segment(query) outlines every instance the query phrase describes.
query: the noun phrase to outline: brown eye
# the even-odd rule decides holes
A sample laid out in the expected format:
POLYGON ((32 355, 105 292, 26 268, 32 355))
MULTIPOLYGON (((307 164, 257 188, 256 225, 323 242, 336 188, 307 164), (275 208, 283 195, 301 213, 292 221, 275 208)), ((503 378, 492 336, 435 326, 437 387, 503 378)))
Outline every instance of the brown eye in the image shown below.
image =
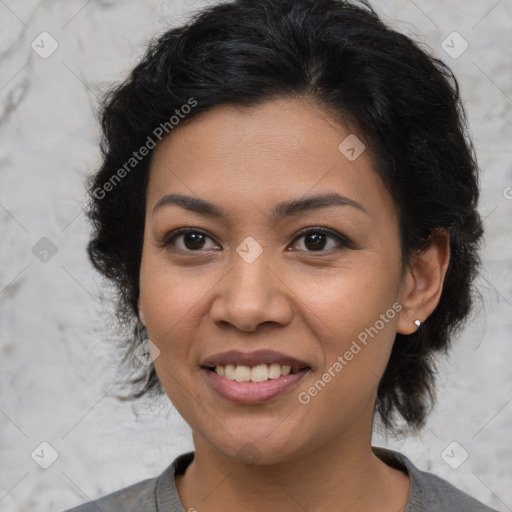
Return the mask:
MULTIPOLYGON (((353 248, 353 244, 345 237, 334 231, 324 228, 308 228, 305 230, 301 231, 295 239, 293 243, 297 244, 297 240, 304 239, 303 246, 300 250, 307 252, 327 252, 331 249, 342 248, 353 248), (329 239, 331 241, 329 247, 329 239)), ((207 246, 207 240, 213 240, 207 234, 200 230, 192 228, 182 228, 172 232, 159 243, 159 247, 188 252, 197 252, 214 248, 207 246), (180 239, 181 243, 177 243, 180 239)))
POLYGON ((309 228, 306 230, 301 231, 294 241, 304 238, 303 246, 306 248, 298 250, 305 250, 308 252, 325 252, 330 249, 338 247, 351 247, 351 243, 346 238, 335 232, 324 228, 309 228), (326 248, 329 239, 334 240, 336 243, 326 248))
POLYGON ((159 245, 161 248, 172 246, 177 249, 180 250, 195 252, 200 250, 209 249, 205 246, 206 240, 211 238, 201 231, 193 228, 183 228, 173 232, 162 241, 159 245), (175 242, 180 239, 182 239, 181 246, 175 242))

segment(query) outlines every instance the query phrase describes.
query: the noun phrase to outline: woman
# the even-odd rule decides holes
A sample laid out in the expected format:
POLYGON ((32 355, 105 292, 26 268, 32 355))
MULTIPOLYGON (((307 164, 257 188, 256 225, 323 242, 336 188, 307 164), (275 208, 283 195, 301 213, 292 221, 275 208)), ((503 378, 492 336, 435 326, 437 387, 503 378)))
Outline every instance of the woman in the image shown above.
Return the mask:
POLYGON ((87 251, 95 267, 117 285, 119 317, 135 329, 128 353, 141 355, 141 341, 148 338, 152 359, 148 374, 135 379, 133 397, 163 390, 192 429, 195 451, 178 457, 162 474, 73 509, 112 511, 330 510, 399 512, 492 510, 436 476, 419 470, 403 454, 370 445, 374 420, 394 431, 400 418, 413 430, 423 426, 434 396, 433 354, 448 349, 451 337, 469 314, 483 225, 476 209, 479 195, 477 168, 455 79, 447 67, 418 48, 410 39, 385 26, 368 4, 326 0, 237 0, 207 8, 187 25, 168 31, 154 41, 127 81, 109 92, 102 109, 103 164, 89 182, 89 216, 95 229, 87 251))

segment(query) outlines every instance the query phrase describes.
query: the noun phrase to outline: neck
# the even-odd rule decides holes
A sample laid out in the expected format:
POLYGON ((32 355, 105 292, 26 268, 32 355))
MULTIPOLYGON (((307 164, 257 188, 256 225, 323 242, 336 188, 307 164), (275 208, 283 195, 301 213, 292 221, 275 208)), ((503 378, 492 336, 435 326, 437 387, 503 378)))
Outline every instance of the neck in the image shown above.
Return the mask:
POLYGON ((248 512, 264 510, 305 511, 312 512, 330 510, 355 512, 376 510, 399 512, 405 510, 409 491, 409 480, 406 474, 388 466, 374 455, 371 449, 371 429, 363 435, 356 428, 357 435, 347 435, 303 453, 298 457, 274 464, 245 464, 240 460, 228 457, 214 448, 202 437, 194 432, 195 458, 184 474, 176 477, 176 485, 185 510, 191 509, 213 511, 225 510, 229 508, 242 509, 248 512))

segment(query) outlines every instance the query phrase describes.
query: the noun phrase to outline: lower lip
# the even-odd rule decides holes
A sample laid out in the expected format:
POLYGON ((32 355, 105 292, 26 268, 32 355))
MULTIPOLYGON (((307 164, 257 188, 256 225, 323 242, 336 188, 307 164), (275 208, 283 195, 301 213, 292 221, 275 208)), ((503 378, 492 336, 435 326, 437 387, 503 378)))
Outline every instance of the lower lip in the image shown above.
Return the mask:
POLYGON ((202 368, 202 371, 205 375, 208 381, 215 391, 225 398, 233 402, 243 404, 255 404, 269 400, 291 389, 297 384, 300 379, 304 377, 309 370, 303 370, 297 373, 279 377, 262 382, 238 382, 226 378, 209 369, 202 368))

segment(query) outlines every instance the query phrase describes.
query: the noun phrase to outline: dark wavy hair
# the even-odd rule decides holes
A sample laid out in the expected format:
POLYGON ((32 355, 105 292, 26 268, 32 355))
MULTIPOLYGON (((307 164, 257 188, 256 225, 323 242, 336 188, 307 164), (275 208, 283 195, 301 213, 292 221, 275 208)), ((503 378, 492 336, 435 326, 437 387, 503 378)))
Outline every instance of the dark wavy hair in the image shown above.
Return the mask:
MULTIPOLYGON (((407 336, 397 333, 387 367, 379 384, 375 409, 387 429, 394 431, 398 412, 410 428, 421 428, 435 400, 435 352, 446 352, 455 331, 461 328, 477 297, 473 282, 481 262, 478 249, 484 232, 477 208, 479 193, 477 164, 456 79, 449 68, 408 37, 386 26, 366 1, 318 0, 235 0, 214 5, 195 13, 186 23, 155 37, 128 78, 105 93, 99 109, 102 131, 100 168, 88 178, 87 215, 94 228, 86 251, 95 268, 115 286, 117 319, 127 327, 125 362, 140 341, 137 335, 144 328, 138 317, 139 277, 143 239, 147 184, 152 151, 134 161, 134 151, 148 145, 162 125, 171 133, 170 119, 179 114, 180 126, 191 121, 196 115, 224 104, 251 106, 277 97, 312 98, 336 119, 353 122, 368 142, 377 172, 393 198, 398 209, 402 260, 406 265, 413 254, 426 248, 440 228, 449 233, 451 257, 439 304, 417 331, 407 336), (183 108, 194 99, 194 109, 183 108)), ((163 390, 152 365, 143 369, 129 381, 131 394, 121 398, 127 400, 163 390)))

